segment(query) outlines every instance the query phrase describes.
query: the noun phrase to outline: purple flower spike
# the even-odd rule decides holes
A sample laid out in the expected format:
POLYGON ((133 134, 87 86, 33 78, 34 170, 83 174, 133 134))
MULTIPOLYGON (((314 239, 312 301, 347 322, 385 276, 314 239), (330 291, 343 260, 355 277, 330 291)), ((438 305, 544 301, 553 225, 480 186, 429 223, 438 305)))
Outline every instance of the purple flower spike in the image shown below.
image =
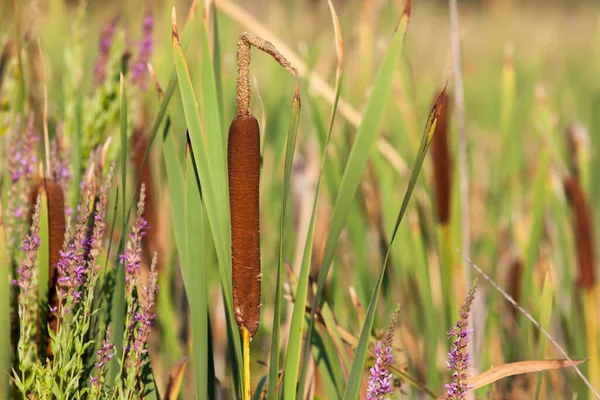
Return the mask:
POLYGON ((448 357, 447 365, 449 370, 452 371, 451 382, 445 385, 450 400, 464 400, 468 392, 472 389, 472 385, 466 383, 468 377, 467 373, 470 365, 471 356, 467 351, 467 347, 473 330, 468 328, 468 321, 472 304, 474 297, 478 280, 476 278, 469 291, 461 310, 460 317, 456 325, 448 331, 448 338, 454 338, 448 357))
POLYGON ((148 10, 143 22, 143 33, 140 42, 138 56, 136 61, 132 67, 131 75, 133 83, 135 84, 143 90, 145 90, 148 76, 147 64, 150 60, 153 49, 153 42, 152 35, 154 20, 151 12, 148 10))
POLYGON ((125 252, 120 257, 120 262, 125 265, 126 275, 126 281, 127 293, 131 293, 138 277, 141 263, 141 259, 142 247, 141 242, 142 238, 145 234, 148 227, 147 221, 143 217, 146 193, 144 185, 141 185, 140 194, 137 209, 137 218, 133 226, 129 235, 130 239, 127 243, 125 252))
POLYGON ((40 245, 39 230, 39 224, 41 201, 41 197, 38 197, 29 234, 25 238, 21 246, 24 254, 23 262, 21 266, 18 270, 18 281, 16 281, 21 290, 21 296, 26 298, 35 294, 31 292, 34 290, 33 275, 38 272, 35 271, 36 265, 37 251, 40 245))
POLYGON ((376 361, 375 365, 370 370, 370 376, 368 379, 367 400, 380 400, 385 399, 388 394, 392 393, 393 387, 393 377, 389 368, 393 362, 393 349, 392 342, 394 331, 398 321, 399 309, 397 307, 393 315, 383 340, 378 343, 375 349, 376 361))
POLYGON ((389 369, 389 365, 391 365, 393 360, 393 350, 391 347, 387 347, 380 341, 375 348, 375 352, 377 359, 375 365, 370 370, 371 375, 368 380, 367 399, 379 400, 384 399, 386 395, 392 393, 392 375, 389 369))

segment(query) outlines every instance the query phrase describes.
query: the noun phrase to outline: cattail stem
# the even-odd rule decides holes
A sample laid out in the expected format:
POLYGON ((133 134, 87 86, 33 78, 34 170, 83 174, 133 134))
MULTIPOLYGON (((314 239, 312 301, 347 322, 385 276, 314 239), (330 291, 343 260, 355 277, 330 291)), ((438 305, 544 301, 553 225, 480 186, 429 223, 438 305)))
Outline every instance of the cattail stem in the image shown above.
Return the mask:
POLYGON ((251 387, 250 364, 250 332, 244 327, 242 328, 243 346, 243 367, 244 385, 243 400, 251 400, 251 387))
MULTIPOLYGON (((598 321, 597 314, 598 310, 597 295, 597 284, 584 292, 586 330, 586 336, 588 356, 593 360, 597 360, 600 355, 598 347, 598 321)), ((593 387, 600 387, 600 364, 597 362, 591 362, 589 369, 589 379, 593 387)), ((590 397, 593 397, 593 393, 590 391, 590 397)))
POLYGON ((250 109, 251 90, 249 74, 249 69, 251 58, 251 45, 270 55, 283 67, 294 76, 298 78, 298 72, 284 56, 277 50, 273 44, 249 32, 245 32, 240 37, 238 43, 237 64, 238 68, 237 87, 237 99, 236 103, 238 116, 248 116, 252 115, 250 109))

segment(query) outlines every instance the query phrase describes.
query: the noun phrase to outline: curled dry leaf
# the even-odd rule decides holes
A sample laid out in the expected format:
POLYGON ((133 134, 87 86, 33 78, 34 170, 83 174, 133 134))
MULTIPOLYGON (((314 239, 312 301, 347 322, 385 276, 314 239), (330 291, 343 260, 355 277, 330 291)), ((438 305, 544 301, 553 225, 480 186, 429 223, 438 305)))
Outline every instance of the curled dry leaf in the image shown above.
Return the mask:
POLYGON ((184 357, 176 363, 171 369, 169 375, 167 386, 164 397, 165 400, 172 400, 178 398, 183 378, 185 371, 190 359, 189 357, 184 357))
MULTIPOLYGON (((557 360, 540 360, 517 362, 505 364, 492 368, 474 377, 467 380, 468 384, 472 385, 470 391, 475 390, 488 385, 501 379, 511 376, 542 371, 557 369, 571 366, 572 364, 577 365, 587 360, 584 359, 578 360, 572 360, 572 363, 565 359, 559 359, 557 360)), ((444 400, 448 399, 448 394, 437 397, 437 400, 444 400)))

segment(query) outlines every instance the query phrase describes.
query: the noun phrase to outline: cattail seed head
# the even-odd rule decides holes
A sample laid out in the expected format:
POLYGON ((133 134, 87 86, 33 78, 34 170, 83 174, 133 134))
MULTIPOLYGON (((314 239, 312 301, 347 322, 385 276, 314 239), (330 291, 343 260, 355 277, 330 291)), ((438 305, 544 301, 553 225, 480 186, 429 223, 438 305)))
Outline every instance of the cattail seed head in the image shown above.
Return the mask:
POLYGON ((432 140, 431 148, 433 160, 433 165, 435 188, 438 217, 440 224, 445 225, 449 224, 451 205, 452 171, 452 161, 449 146, 449 121, 448 96, 444 91, 439 102, 440 105, 439 112, 434 134, 432 140))
POLYGON ((565 193, 573 211, 575 237, 580 275, 578 285, 586 289, 590 289, 594 287, 595 281, 595 258, 593 246, 592 225, 591 212, 587 203, 583 190, 579 181, 576 178, 570 177, 565 179, 564 184, 565 193))
POLYGON ((232 273, 234 309, 236 320, 240 328, 245 327, 253 338, 258 328, 260 314, 261 286, 259 216, 260 137, 259 126, 255 116, 238 116, 232 121, 229 132, 228 153, 228 167, 232 241, 232 273))

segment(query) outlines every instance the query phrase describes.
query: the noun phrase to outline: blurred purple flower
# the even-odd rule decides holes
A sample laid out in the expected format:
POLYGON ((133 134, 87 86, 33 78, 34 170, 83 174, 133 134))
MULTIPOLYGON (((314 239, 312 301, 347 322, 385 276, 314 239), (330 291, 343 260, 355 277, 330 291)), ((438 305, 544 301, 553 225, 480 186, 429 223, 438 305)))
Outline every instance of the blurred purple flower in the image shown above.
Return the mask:
POLYGON ((148 74, 147 64, 150 60, 153 49, 153 42, 152 35, 154 20, 149 8, 143 20, 143 31, 139 46, 138 56, 135 62, 132 66, 131 75, 133 83, 135 84, 143 90, 146 89, 148 74))
POLYGON ((56 183, 60 185, 66 193, 68 189, 69 183, 71 175, 69 163, 70 161, 71 153, 70 149, 65 142, 62 126, 62 122, 57 126, 54 139, 53 139, 51 147, 51 155, 52 177, 56 183))
POLYGON ((21 296, 25 297, 25 302, 29 296, 36 296, 33 277, 38 272, 35 270, 37 254, 37 251, 40 245, 39 230, 39 224, 41 201, 41 197, 38 197, 30 229, 30 233, 26 236, 22 243, 21 248, 24 254, 23 262, 18 270, 18 281, 12 281, 20 287, 21 291, 21 296))
MULTIPOLYGON (((35 125, 34 114, 31 112, 24 134, 21 136, 21 127, 20 118, 17 120, 9 148, 9 153, 7 154, 8 164, 7 168, 10 176, 10 184, 8 194, 8 214, 18 220, 23 220, 29 211, 29 185, 37 163, 36 143, 39 139, 35 132, 35 125)), ((9 220, 9 228, 7 232, 9 238, 12 238, 15 225, 9 220)), ((17 231, 16 237, 20 240, 23 230, 17 231)))
POLYGON ((470 342, 470 336, 473 330, 468 328, 468 321, 472 304, 474 297, 478 280, 476 279, 470 289, 462 307, 459 320, 453 328, 448 331, 448 338, 454 337, 448 356, 447 366, 450 371, 452 371, 451 382, 445 385, 450 400, 463 400, 467 394, 472 388, 472 385, 466 383, 468 377, 467 373, 470 365, 471 357, 467 350, 468 343, 470 342))
POLYGON ((101 86, 106 78, 106 69, 109 58, 113 37, 116 32, 116 26, 117 18, 115 17, 107 24, 105 26, 102 31, 98 46, 98 55, 94 67, 94 81, 93 79, 94 88, 101 86))
POLYGON ((102 347, 97 351, 96 355, 97 361, 95 365, 98 371, 97 376, 90 379, 92 384, 92 394, 91 398, 101 398, 102 389, 106 376, 107 371, 105 367, 108 362, 115 356, 114 346, 111 342, 110 332, 112 327, 109 325, 106 331, 106 337, 102 343, 102 347))
MULTIPOLYGON (((86 282, 88 273, 85 256, 93 245, 93 238, 87 238, 88 226, 88 222, 91 212, 91 195, 92 191, 91 186, 87 185, 82 192, 82 203, 78 206, 79 212, 73 236, 65 241, 63 248, 60 253, 61 257, 57 265, 58 272, 57 289, 59 300, 62 305, 66 306, 70 303, 78 303, 81 299, 81 295, 82 285, 86 282)), ((67 307, 63 311, 68 312, 67 307)))
POLYGON ((143 217, 146 193, 145 185, 141 185, 140 194, 137 209, 137 218, 129 235, 130 239, 127 243, 125 252, 120 257, 120 262, 125 265, 126 273, 126 282, 127 292, 129 295, 132 291, 138 276, 141 262, 141 257, 142 249, 141 242, 142 238, 146 233, 148 226, 147 222, 143 217))
MULTIPOLYGON (((144 346, 147 341, 151 330, 151 325, 156 315, 151 311, 154 307, 158 290, 158 274, 156 266, 157 260, 156 254, 155 254, 152 261, 148 285, 144 288, 145 298, 143 303, 133 318, 133 324, 136 325, 133 336, 133 343, 130 345, 134 352, 141 354, 145 352, 144 346)), ((138 367, 142 358, 138 356, 138 367)))

